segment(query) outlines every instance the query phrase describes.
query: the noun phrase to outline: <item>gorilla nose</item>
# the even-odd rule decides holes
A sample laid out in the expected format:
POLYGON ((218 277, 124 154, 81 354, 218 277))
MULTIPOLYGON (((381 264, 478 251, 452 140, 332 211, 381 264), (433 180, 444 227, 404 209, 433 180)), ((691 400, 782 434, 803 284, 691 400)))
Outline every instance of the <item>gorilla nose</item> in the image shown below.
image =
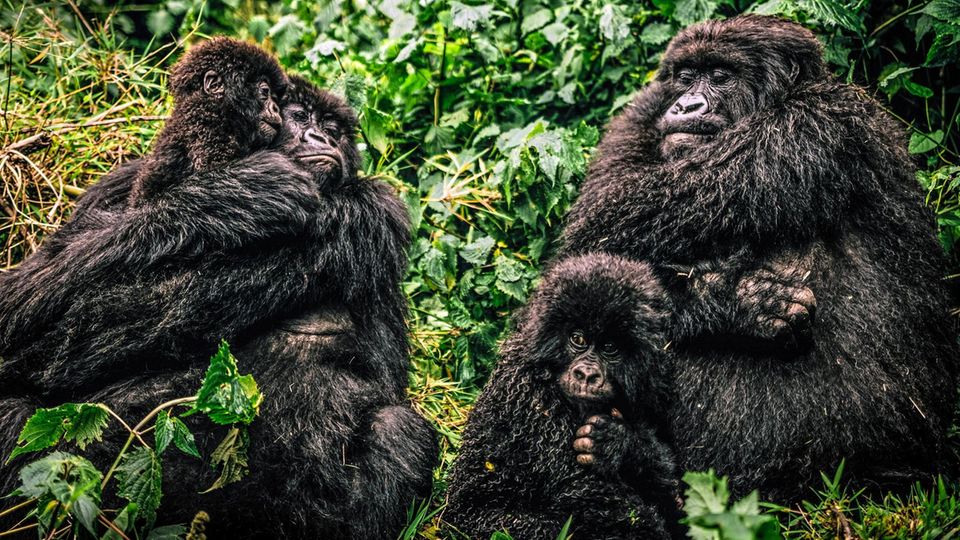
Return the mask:
POLYGON ((320 131, 313 128, 309 128, 304 134, 304 137, 306 141, 314 145, 331 146, 329 138, 325 134, 320 131))
POLYGON ((696 94, 685 94, 678 99, 668 112, 667 116, 679 119, 688 119, 700 116, 708 112, 708 102, 703 94, 698 93, 696 94))
POLYGON ((588 387, 595 387, 602 386, 604 382, 603 374, 597 366, 586 364, 580 364, 573 369, 573 375, 577 381, 584 384, 588 387))

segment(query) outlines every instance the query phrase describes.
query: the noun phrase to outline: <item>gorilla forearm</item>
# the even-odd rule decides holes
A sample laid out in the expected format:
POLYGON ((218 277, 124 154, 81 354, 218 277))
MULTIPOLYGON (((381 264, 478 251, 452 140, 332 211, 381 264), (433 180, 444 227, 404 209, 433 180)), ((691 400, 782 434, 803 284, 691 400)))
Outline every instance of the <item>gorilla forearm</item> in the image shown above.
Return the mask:
POLYGON ((368 317, 390 320, 389 334, 404 335, 405 300, 397 286, 407 263, 404 250, 410 234, 406 211, 387 186, 365 179, 329 195, 323 202, 324 208, 312 218, 310 235, 279 243, 211 255, 184 269, 183 265, 158 268, 157 273, 78 295, 53 328, 29 340, 21 340, 7 356, 21 370, 31 370, 38 359, 43 367, 28 378, 42 377, 35 383, 49 392, 73 389, 92 384, 100 377, 122 378, 125 365, 138 358, 152 358, 157 365, 187 364, 196 358, 185 351, 211 352, 220 338, 233 342, 262 323, 294 315, 306 308, 329 302, 355 306, 368 317), (58 373, 71 373, 71 379, 61 378, 58 373))

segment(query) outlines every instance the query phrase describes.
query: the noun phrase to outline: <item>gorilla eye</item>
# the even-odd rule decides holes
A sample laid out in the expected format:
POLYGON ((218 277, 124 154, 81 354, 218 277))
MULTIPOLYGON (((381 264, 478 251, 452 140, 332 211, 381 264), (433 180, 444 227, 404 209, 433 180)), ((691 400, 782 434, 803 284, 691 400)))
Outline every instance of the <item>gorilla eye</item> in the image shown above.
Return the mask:
POLYGON ((261 82, 258 86, 258 97, 262 100, 266 100, 271 96, 271 91, 269 85, 265 82, 261 82))
POLYGON ((331 137, 336 138, 340 138, 341 132, 339 128, 336 124, 332 122, 328 122, 324 127, 324 129, 331 137))
POLYGON ((692 84, 695 80, 695 75, 693 71, 689 69, 682 69, 677 73, 676 78, 680 83, 684 85, 688 85, 692 84))
POLYGON ((579 330, 574 330, 576 331, 572 332, 569 338, 569 342, 577 348, 585 348, 587 345, 587 341, 583 332, 579 330))
POLYGON ((305 110, 299 109, 295 109, 290 113, 291 117, 295 122, 299 123, 303 123, 308 122, 309 116, 305 110))
POLYGON ((721 69, 715 69, 711 74, 711 81, 715 84, 723 84, 729 81, 732 77, 732 75, 729 71, 721 69))
POLYGON ((601 346, 601 351, 604 355, 613 356, 619 353, 618 348, 616 344, 612 342, 606 342, 601 346))

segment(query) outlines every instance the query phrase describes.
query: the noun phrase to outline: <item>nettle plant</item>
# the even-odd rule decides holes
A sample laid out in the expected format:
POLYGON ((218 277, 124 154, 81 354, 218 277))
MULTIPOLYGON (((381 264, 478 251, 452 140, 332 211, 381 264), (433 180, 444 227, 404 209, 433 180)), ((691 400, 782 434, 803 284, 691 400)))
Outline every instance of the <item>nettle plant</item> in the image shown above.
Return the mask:
POLYGON ((20 472, 21 485, 5 498, 19 501, 0 512, 0 517, 14 516, 23 511, 22 519, 9 530, 0 531, 0 536, 37 529, 41 538, 53 538, 70 531, 73 536, 89 535, 109 540, 133 536, 155 540, 179 538, 188 530, 183 524, 154 527, 162 496, 162 454, 172 446, 195 459, 202 459, 192 433, 182 419, 199 413, 218 425, 230 426, 223 440, 210 456, 210 465, 220 470, 220 475, 207 492, 241 479, 247 474, 248 426, 258 414, 262 396, 252 375, 239 375, 236 361, 226 342, 222 342, 209 367, 196 395, 174 399, 160 404, 132 426, 103 403, 68 403, 53 408, 39 409, 27 421, 7 462, 18 456, 46 450, 63 443, 74 443, 81 452, 102 439, 112 420, 128 432, 125 443, 105 473, 83 456, 58 450, 25 465, 20 472), (101 507, 106 494, 128 503, 115 511, 101 507), (148 436, 153 431, 152 446, 148 436))

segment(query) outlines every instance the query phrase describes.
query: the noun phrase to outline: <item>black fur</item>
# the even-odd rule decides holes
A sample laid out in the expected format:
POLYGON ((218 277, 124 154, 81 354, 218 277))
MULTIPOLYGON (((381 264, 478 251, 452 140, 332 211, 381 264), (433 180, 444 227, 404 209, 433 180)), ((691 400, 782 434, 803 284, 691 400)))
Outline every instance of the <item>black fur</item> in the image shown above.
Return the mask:
POLYGON ((827 75, 819 45, 811 33, 797 25, 770 17, 745 16, 723 21, 711 21, 683 30, 669 46, 657 77, 609 127, 563 233, 559 258, 599 250, 649 262, 670 289, 676 311, 670 331, 677 364, 672 427, 682 470, 702 470, 712 467, 729 476, 737 494, 759 487, 764 498, 792 502, 819 485, 819 470, 831 471, 846 457, 847 471, 864 481, 900 487, 937 470, 955 401, 958 356, 955 325, 948 313, 952 297, 941 279, 946 271, 943 254, 934 236, 931 215, 924 207, 900 129, 870 96, 827 75), (718 63, 730 66, 741 80, 740 92, 728 95, 731 123, 716 136, 682 154, 663 157, 658 121, 679 93, 673 75, 678 66, 718 63))
POLYGON ((487 538, 493 531, 506 529, 515 539, 554 539, 570 515, 576 538, 666 538, 664 523, 656 505, 672 518, 676 510, 676 481, 673 460, 657 429, 666 405, 667 364, 663 359, 661 329, 668 316, 664 293, 646 265, 607 255, 589 255, 565 260, 548 273, 527 306, 516 316, 517 327, 502 349, 502 358, 470 415, 460 454, 451 476, 444 519, 475 538, 487 538), (567 336, 574 326, 591 335, 615 335, 624 353, 623 361, 606 373, 615 379, 616 397, 605 409, 589 410, 565 396, 558 379, 572 360, 566 350, 567 336), (577 431, 592 418, 599 424, 593 428, 595 462, 589 466, 579 464, 573 446, 577 431), (611 412, 611 405, 623 416, 619 421, 611 412))
MULTIPOLYGON (((409 360, 405 330, 405 299, 400 289, 410 237, 407 209, 384 184, 356 177, 359 159, 352 139, 357 120, 343 101, 296 78, 288 103, 328 110, 343 128, 347 176, 334 191, 320 193, 321 178, 278 151, 262 151, 168 188, 181 208, 195 208, 205 231, 237 242, 181 244, 172 252, 169 245, 147 245, 144 252, 124 258, 130 266, 118 272, 73 266, 69 256, 109 236, 115 225, 151 209, 150 203, 132 206, 122 202, 150 162, 142 159, 106 177, 66 227, 68 232, 17 270, 24 297, 45 296, 56 311, 46 312, 47 329, 2 350, 9 362, 0 367, 0 452, 7 456, 25 418, 38 406, 52 406, 65 401, 101 401, 134 420, 165 399, 194 393, 219 338, 230 341, 243 370, 253 373, 266 397, 259 417, 251 427, 250 478, 204 496, 196 493, 214 478, 208 466, 190 458, 169 456, 159 522, 187 521, 201 508, 213 517, 207 531, 219 537, 328 538, 391 537, 402 525, 408 505, 429 493, 437 448, 430 425, 413 411, 405 396, 409 360), (49 267, 74 273, 65 282, 78 284, 67 291, 51 291, 42 279, 49 267), (279 224, 268 240, 231 227, 266 219, 279 224), (290 191, 312 190, 313 211, 292 207, 290 191)), ((200 450, 208 456, 224 432, 192 418, 200 450)), ((153 244, 179 238, 177 227, 143 219, 143 225, 156 228, 153 244)), ((22 458, 2 467, 0 490, 12 490, 22 458)), ((122 441, 114 439, 97 448, 94 461, 103 466, 122 441)), ((0 328, 6 332, 10 319, 2 318, 0 328)))

